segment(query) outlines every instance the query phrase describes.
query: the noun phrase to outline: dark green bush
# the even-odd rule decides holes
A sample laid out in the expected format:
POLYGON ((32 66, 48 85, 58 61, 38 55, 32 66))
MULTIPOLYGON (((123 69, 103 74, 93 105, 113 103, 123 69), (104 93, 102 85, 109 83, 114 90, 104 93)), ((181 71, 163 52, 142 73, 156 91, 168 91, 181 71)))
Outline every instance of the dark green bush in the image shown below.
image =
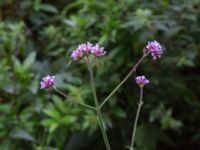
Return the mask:
MULTIPOLYGON (((88 149, 102 150, 104 147, 99 130, 95 113, 76 104, 69 102, 49 88, 47 91, 39 89, 39 81, 45 74, 56 74, 56 85, 61 89, 81 102, 86 102, 93 105, 87 69, 83 63, 72 63, 68 66, 71 51, 75 49, 78 44, 89 41, 98 42, 109 52, 105 57, 96 61, 95 68, 95 73, 98 95, 102 101, 120 81, 141 56, 143 48, 149 40, 156 40, 162 43, 165 52, 163 58, 153 62, 149 56, 142 64, 136 74, 144 74, 152 81, 145 89, 145 101, 140 120, 136 140, 138 150, 196 149, 200 147, 199 121, 200 105, 199 99, 200 95, 200 76, 200 40, 199 36, 200 32, 200 9, 199 0, 184 0, 180 1, 160 0, 128 0, 124 1, 116 0, 73 0, 69 1, 61 0, 54 1, 50 0, 23 0, 19 1, 11 0, 0 0, 0 114, 0 150, 22 150, 32 149, 43 150, 53 148, 69 150, 88 149)), ((104 117, 112 147, 116 150, 125 148, 130 142, 131 132, 138 99, 138 89, 134 82, 133 75, 112 98, 103 110, 104 117)))

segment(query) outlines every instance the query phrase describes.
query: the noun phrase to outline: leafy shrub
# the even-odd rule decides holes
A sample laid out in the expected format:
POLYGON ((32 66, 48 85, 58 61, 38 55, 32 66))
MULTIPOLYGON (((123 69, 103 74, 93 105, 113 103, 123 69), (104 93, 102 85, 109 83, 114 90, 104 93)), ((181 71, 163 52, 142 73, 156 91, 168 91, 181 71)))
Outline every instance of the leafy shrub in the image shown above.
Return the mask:
MULTIPOLYGON (((81 101, 86 101, 92 105, 91 90, 86 83, 89 81, 84 64, 75 64, 67 65, 70 59, 69 55, 77 44, 89 41, 104 44, 109 54, 95 65, 98 95, 105 97, 123 77, 140 56, 142 47, 148 40, 157 39, 166 46, 165 58, 158 63, 150 63, 146 59, 141 69, 151 77, 151 83, 146 92, 146 100, 136 140, 139 149, 196 149, 200 146, 198 141, 200 137, 198 132, 200 107, 198 82, 200 84, 199 67, 199 10, 198 0, 184 1, 175 1, 163 0, 149 1, 145 0, 141 1, 135 0, 118 1, 110 0, 104 1, 86 0, 66 1, 62 0, 56 1, 46 0, 42 1, 38 0, 33 1, 29 0, 16 1, 12 0, 8 1, 2 0, 0 4, 0 75, 0 110, 1 114, 0 121, 0 149, 44 149, 48 147, 66 149, 103 149, 102 141, 99 141, 99 132, 94 114, 74 104, 68 103, 61 97, 52 91, 44 92, 39 90, 39 80, 44 74, 57 72, 56 83, 60 88, 81 101), (89 139, 87 144, 84 139, 89 139)), ((113 149, 123 149, 131 135, 132 120, 136 107, 137 95, 131 94, 138 89, 132 88, 133 77, 120 90, 111 100, 104 110, 104 117, 113 149)))

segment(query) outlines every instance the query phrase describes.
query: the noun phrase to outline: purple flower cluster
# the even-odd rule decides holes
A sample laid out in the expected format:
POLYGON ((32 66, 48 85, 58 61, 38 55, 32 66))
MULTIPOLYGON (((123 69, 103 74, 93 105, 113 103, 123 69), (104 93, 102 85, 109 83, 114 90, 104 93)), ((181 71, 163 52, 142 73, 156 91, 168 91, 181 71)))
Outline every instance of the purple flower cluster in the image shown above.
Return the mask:
POLYGON ((77 49, 72 52, 71 55, 72 60, 78 60, 80 59, 85 55, 93 54, 94 56, 99 57, 104 56, 106 53, 106 51, 104 51, 104 48, 99 46, 99 44, 96 44, 94 45, 88 42, 86 43, 80 44, 77 49))
POLYGON ((42 89, 46 89, 53 86, 54 84, 54 82, 55 76, 52 76, 48 75, 44 77, 43 77, 41 82, 40 83, 40 88, 42 89))
POLYGON ((137 76, 135 79, 136 83, 140 86, 144 86, 144 85, 149 83, 150 81, 147 79, 146 78, 143 74, 142 76, 137 76))
POLYGON ((161 58, 161 56, 163 53, 162 47, 161 46, 158 42, 154 40, 155 41, 149 41, 146 47, 146 48, 151 54, 153 58, 153 60, 156 60, 157 58, 161 58))
MULTIPOLYGON (((100 57, 105 55, 106 53, 103 46, 102 48, 98 43, 96 44, 92 44, 89 42, 86 43, 83 43, 78 46, 77 49, 72 52, 71 55, 72 60, 74 60, 74 61, 82 59, 82 57, 87 56, 91 54, 96 57, 100 57)), ((154 40, 155 41, 149 41, 146 46, 144 51, 146 54, 150 53, 153 58, 153 60, 155 60, 162 57, 163 51, 161 46, 158 42, 154 40)), ((40 88, 42 89, 46 89, 50 87, 54 86, 54 82, 55 76, 52 76, 48 75, 44 77, 43 77, 41 82, 40 83, 40 88)), ((135 79, 136 83, 141 87, 142 87, 150 82, 149 81, 144 75, 140 76, 137 76, 135 79)))

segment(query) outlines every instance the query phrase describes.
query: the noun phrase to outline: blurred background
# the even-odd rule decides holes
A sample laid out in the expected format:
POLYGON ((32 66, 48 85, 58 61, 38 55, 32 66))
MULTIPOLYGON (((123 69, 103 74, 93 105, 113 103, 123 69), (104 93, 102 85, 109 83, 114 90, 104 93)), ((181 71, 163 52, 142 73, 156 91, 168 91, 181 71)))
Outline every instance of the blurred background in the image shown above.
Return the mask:
POLYGON ((110 100, 102 110, 112 150, 121 150, 130 144, 131 133, 139 96, 139 89, 134 80, 135 75, 145 74, 151 83, 146 86, 144 92, 144 102, 137 130, 136 140, 137 150, 200 150, 200 144, 200 45, 200 0, 100 0, 0 0, 0 130, 0 150, 100 150, 105 149, 99 128, 96 116, 94 112, 74 103, 68 101, 51 89, 45 90, 40 90, 39 83, 42 77, 47 74, 56 75, 56 86, 80 101, 93 105, 93 101, 87 67, 83 62, 74 62, 68 67, 71 51, 75 49, 78 44, 86 42, 99 43, 104 47, 108 54, 104 57, 95 61, 94 69, 98 96, 101 102, 123 78, 142 55, 142 50, 149 40, 156 40, 161 43, 165 51, 162 59, 154 61, 150 56, 145 59, 137 71, 120 89, 110 100))

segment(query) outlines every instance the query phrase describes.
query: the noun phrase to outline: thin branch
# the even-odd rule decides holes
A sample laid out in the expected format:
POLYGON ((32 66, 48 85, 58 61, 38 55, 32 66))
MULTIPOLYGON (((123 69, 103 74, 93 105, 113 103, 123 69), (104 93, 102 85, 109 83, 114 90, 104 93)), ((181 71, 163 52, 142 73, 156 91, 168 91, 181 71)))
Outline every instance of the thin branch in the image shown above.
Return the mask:
POLYGON ((71 97, 64 93, 55 86, 53 86, 54 90, 60 94, 61 95, 67 98, 69 98, 69 101, 75 102, 90 109, 96 110, 96 108, 87 104, 79 102, 80 101, 75 100, 71 97))
POLYGON ((101 108, 111 97, 125 82, 130 76, 134 71, 135 73, 138 67, 141 63, 143 60, 147 55, 144 54, 135 65, 130 71, 124 78, 115 88, 103 101, 100 105, 99 107, 101 108))
POLYGON ((141 108, 143 104, 143 88, 141 85, 140 90, 140 99, 138 105, 138 107, 135 120, 132 134, 131 145, 131 149, 133 150, 134 148, 134 143, 135 137, 137 126, 138 121, 141 108))

